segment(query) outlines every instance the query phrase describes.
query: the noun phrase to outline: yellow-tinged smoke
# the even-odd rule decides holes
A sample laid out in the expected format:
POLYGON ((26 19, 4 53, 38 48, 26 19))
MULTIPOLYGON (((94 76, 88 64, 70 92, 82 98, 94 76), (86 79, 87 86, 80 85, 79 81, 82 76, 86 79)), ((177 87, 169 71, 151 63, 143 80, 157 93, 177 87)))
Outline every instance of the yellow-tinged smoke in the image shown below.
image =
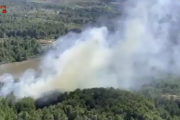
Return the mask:
POLYGON ((56 90, 61 92, 74 90, 78 88, 107 87, 112 87, 128 89, 134 87, 140 86, 151 81, 146 77, 159 76, 159 71, 161 71, 175 74, 180 69, 180 65, 174 62, 174 68, 169 70, 169 61, 173 60, 176 61, 180 60, 177 56, 180 56, 179 52, 180 47, 174 47, 171 41, 169 29, 171 28, 171 24, 174 23, 173 19, 167 19, 167 14, 176 19, 176 14, 171 14, 175 9, 179 7, 178 1, 162 0, 153 1, 143 0, 139 0, 132 2, 135 6, 133 7, 127 7, 128 16, 119 20, 124 22, 116 22, 115 24, 117 31, 114 33, 109 32, 106 27, 92 28, 87 29, 79 35, 75 34, 69 34, 60 38, 56 42, 56 49, 48 52, 45 56, 40 67, 42 72, 37 78, 35 72, 31 70, 26 71, 20 79, 20 81, 15 83, 13 78, 10 76, 1 76, 4 85, 0 92, 0 96, 5 96, 12 92, 18 99, 26 96, 30 96, 36 99, 40 97, 45 93, 56 90), (169 45, 173 46, 172 50, 169 45), (172 55, 176 53, 176 57, 172 55))

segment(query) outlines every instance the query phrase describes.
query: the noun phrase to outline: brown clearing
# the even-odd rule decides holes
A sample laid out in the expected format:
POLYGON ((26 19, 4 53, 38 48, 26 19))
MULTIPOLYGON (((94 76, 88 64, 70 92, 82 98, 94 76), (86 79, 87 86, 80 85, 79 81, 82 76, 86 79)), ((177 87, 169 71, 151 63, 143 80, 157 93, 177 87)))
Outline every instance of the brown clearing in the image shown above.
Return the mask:
POLYGON ((40 64, 40 59, 31 59, 29 60, 28 60, 20 62, 9 63, 1 65, 0 66, 0 76, 7 73, 13 75, 14 77, 18 77, 22 75, 27 69, 33 69, 37 71, 38 70, 39 62, 40 64))
MULTIPOLYGON (((38 69, 39 64, 40 60, 41 59, 31 59, 29 60, 28 60, 20 62, 16 62, 4 64, 0 65, 0 76, 7 73, 13 75, 14 77, 18 77, 22 75, 27 69, 33 69, 37 71, 38 69)), ((54 39, 39 39, 39 41, 38 39, 39 43, 43 45, 44 43, 44 45, 48 44, 52 44, 54 43, 54 39)), ((0 39, 0 42, 3 42, 3 39, 0 39)))

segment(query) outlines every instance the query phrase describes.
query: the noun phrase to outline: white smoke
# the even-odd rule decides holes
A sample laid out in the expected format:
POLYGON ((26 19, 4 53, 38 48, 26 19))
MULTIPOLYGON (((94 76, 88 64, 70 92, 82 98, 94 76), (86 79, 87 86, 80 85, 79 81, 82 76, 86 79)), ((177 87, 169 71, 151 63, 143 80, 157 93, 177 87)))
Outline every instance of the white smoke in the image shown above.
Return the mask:
POLYGON ((34 70, 27 70, 17 83, 10 75, 0 76, 0 79, 4 84, 0 92, 0 96, 5 96, 10 93, 13 93, 18 98, 30 96, 36 99, 40 97, 45 93, 50 91, 57 90, 61 92, 74 90, 77 88, 108 87, 113 87, 127 89, 143 85, 144 84, 150 82, 152 77, 155 79, 164 77, 162 73, 174 74, 178 76, 180 68, 179 60, 180 52, 179 54, 180 49, 178 41, 179 39, 177 28, 178 24, 178 8, 180 8, 179 1, 177 0, 143 0, 129 1, 126 6, 125 11, 126 12, 119 20, 114 23, 109 24, 115 24, 116 28, 116 32, 113 33, 109 32, 105 26, 97 28, 89 28, 83 31, 80 35, 74 34, 69 34, 58 39, 56 43, 57 48, 48 52, 45 56, 40 67, 42 72, 37 78, 34 70), (173 43, 175 40, 176 44, 173 43))

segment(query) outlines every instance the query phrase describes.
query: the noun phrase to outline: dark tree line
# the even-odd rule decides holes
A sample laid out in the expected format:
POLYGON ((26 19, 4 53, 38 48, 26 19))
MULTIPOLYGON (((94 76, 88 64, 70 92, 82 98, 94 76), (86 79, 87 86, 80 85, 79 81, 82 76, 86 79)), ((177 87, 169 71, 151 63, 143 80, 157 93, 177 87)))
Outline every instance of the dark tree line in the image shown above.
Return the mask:
POLYGON ((155 107, 153 101, 147 99, 129 92, 118 90, 111 88, 108 89, 104 88, 94 88, 90 89, 80 90, 78 89, 73 92, 68 93, 64 93, 58 96, 56 100, 51 104, 44 103, 44 106, 38 104, 43 102, 41 101, 39 102, 35 101, 31 98, 24 98, 18 101, 19 102, 14 102, 13 96, 1 99, 0 104, 0 112, 1 120, 160 120, 159 112, 155 107))
POLYGON ((70 92, 61 93, 57 92, 54 92, 36 100, 29 97, 23 98, 17 101, 16 101, 14 96, 10 94, 4 98, 0 98, 0 120, 180 120, 180 99, 178 94, 170 94, 169 91, 163 92, 163 90, 167 88, 168 85, 171 89, 175 91, 178 89, 175 84, 179 84, 179 80, 170 80, 162 82, 154 83, 151 85, 145 86, 137 92, 130 92, 112 88, 96 88, 80 90, 80 89, 70 92), (148 93, 154 92, 152 91, 157 89, 162 92, 157 93, 153 93, 154 96, 152 96, 148 93), (149 88, 152 87, 153 89, 149 88))

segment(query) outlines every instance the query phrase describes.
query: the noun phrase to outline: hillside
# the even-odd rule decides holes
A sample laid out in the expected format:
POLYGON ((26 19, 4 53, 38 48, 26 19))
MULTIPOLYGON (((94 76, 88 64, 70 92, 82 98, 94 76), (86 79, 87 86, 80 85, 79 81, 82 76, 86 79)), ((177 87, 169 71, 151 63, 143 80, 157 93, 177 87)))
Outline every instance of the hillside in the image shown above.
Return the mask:
POLYGON ((180 86, 180 79, 176 77, 169 77, 165 80, 153 81, 155 82, 148 85, 144 85, 137 93, 147 98, 149 98, 153 100, 155 104, 156 107, 159 108, 160 113, 163 118, 167 120, 179 120, 180 118, 179 113, 180 115, 180 86))
MULTIPOLYGON (((22 99, 16 103, 14 103, 12 98, 12 96, 10 100, 7 96, 7 98, 0 101, 0 112, 1 120, 11 120, 9 119, 16 120, 161 120, 160 115, 157 109, 152 101, 142 97, 126 91, 118 90, 111 88, 107 89, 103 88, 95 88, 91 89, 79 90, 78 89, 73 92, 61 94, 57 99, 50 102, 44 101, 45 99, 40 100, 35 102, 32 98, 26 98, 22 99)), ((51 98, 55 98, 55 96, 51 96, 51 98)))
POLYGON ((33 2, 21 0, 0 0, 0 3, 7 6, 7 14, 0 14, 0 45, 0 59, 0 63, 8 62, 12 62, 25 60, 34 55, 42 54, 45 51, 40 49, 40 46, 42 46, 41 42, 39 42, 39 39, 47 40, 52 39, 56 39, 61 36, 66 34, 70 30, 75 28, 78 29, 82 29, 84 25, 93 24, 98 20, 100 15, 105 17, 110 18, 116 17, 119 13, 116 8, 112 4, 108 2, 96 1, 92 2, 88 1, 65 2, 61 1, 47 3, 47 4, 40 0, 34 1, 33 2), (7 47, 7 45, 10 46, 11 47, 7 47))
MULTIPOLYGON (((112 88, 98 88, 86 89, 82 90, 78 89, 69 93, 67 92, 60 94, 59 92, 55 92, 38 99, 39 100, 34 100, 30 97, 21 99, 16 102, 14 97, 11 95, 9 95, 5 98, 1 98, 0 103, 0 119, 3 120, 63 120, 121 120, 180 120, 180 99, 167 99, 161 96, 152 97, 147 94, 141 92, 146 88, 144 88, 135 93, 112 88)), ((154 89, 159 89, 160 91, 164 89, 164 87, 160 88, 154 86, 154 89)), ((165 85, 170 87, 172 83, 171 83, 165 85)), ((171 89, 176 91, 176 87, 174 87, 171 89)), ((154 93, 155 96, 159 93, 154 93)))
POLYGON ((178 21, 180 18, 178 12, 180 7, 177 1, 168 0, 164 4, 163 0, 148 1, 140 0, 133 2, 127 2, 128 5, 122 8, 115 2, 108 0, 10 0, 0 0, 0 3, 7 6, 7 14, 0 14, 0 64, 5 64, 0 66, 0 116, 0 120, 180 120, 180 77, 178 71, 180 68, 179 61, 180 51, 179 42, 178 21), (83 33, 81 34, 70 34, 63 36, 70 32, 83 33), (1 76, 4 72, 12 75, 7 75, 1 76), (30 70, 25 71, 32 67, 36 72, 30 70), (55 41, 60 37, 63 37, 60 41, 55 41), (83 32, 84 28, 90 28, 83 32), (107 27, 101 27, 105 24, 107 27), (49 48, 53 48, 49 52, 49 48), (176 41, 176 46, 173 41, 176 41))

